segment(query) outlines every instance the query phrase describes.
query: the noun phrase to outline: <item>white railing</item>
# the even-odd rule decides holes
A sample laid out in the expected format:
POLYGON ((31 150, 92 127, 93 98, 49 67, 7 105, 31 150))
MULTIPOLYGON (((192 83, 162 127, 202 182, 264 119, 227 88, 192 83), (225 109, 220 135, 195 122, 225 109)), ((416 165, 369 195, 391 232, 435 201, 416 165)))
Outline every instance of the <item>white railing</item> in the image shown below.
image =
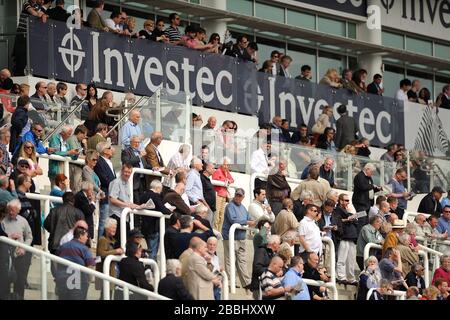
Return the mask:
POLYGON ((410 216, 414 217, 414 218, 420 214, 425 216, 425 218, 427 218, 431 215, 430 214, 414 212, 410 211, 405 211, 403 216, 402 219, 404 222, 405 223, 409 223, 408 219, 410 216))
POLYGON ((222 281, 221 298, 221 300, 229 300, 229 285, 228 277, 225 271, 223 271, 222 273, 221 271, 222 281))
MULTIPOLYGON (((416 236, 416 239, 425 243, 423 244, 427 244, 428 241, 431 241, 437 244, 446 246, 450 246, 450 240, 442 239, 434 239, 431 237, 426 237, 416 236)), ((430 214, 421 213, 408 211, 405 211, 405 212, 402 219, 405 223, 409 223, 408 218, 412 216, 414 218, 420 214, 428 218, 430 217, 430 214)))
MULTIPOLYGON (((104 274, 87 267, 78 264, 27 245, 23 243, 1 236, 0 241, 9 245, 21 248, 34 255, 40 256, 41 260, 41 300, 47 300, 47 278, 46 259, 71 268, 76 271, 81 272, 99 279, 108 281, 120 287, 124 287, 124 293, 130 290, 133 292, 138 293, 147 297, 158 300, 171 300, 168 298, 133 285, 123 281, 104 274)), ((128 296, 124 294, 124 299, 128 299, 128 296)))
POLYGON ((431 275, 435 273, 433 272, 438 268, 440 264, 439 259, 441 258, 438 258, 444 254, 433 249, 427 247, 423 245, 419 244, 419 246, 420 250, 425 252, 427 254, 431 254, 429 255, 433 256, 432 263, 431 275))
POLYGON ((85 161, 84 159, 80 159, 74 160, 70 157, 57 155, 49 154, 51 155, 45 154, 37 154, 38 157, 56 161, 64 162, 64 172, 63 172, 66 177, 70 177, 70 173, 69 166, 70 163, 75 164, 81 165, 85 166, 85 161))
MULTIPOLYGON (((399 299, 396 300, 405 300, 406 294, 406 292, 404 291, 393 290, 391 293, 387 293, 383 295, 394 296, 399 299)), ((375 288, 370 288, 367 294, 366 299, 367 300, 369 300, 371 295, 372 295, 373 291, 377 289, 375 288)))
POLYGON ((330 253, 330 269, 331 267, 330 273, 331 283, 333 283, 336 287, 336 259, 335 248, 334 243, 332 239, 328 237, 322 237, 322 242, 328 244, 330 253))
POLYGON ((258 229, 249 227, 250 226, 243 226, 237 223, 235 223, 230 227, 229 232, 229 249, 230 271, 230 275, 231 293, 234 294, 236 293, 235 279, 236 275, 235 256, 235 245, 234 241, 235 235, 235 231, 236 229, 252 231, 258 231, 258 229))
MULTIPOLYGON (((142 258, 138 260, 145 265, 151 265, 152 269, 154 281, 154 292, 158 292, 158 286, 160 279, 160 275, 159 268, 157 264, 153 259, 142 258)), ((127 256, 123 255, 119 256, 115 255, 108 255, 105 259, 103 265, 103 274, 108 275, 110 274, 110 266, 112 261, 119 262, 127 256)), ((103 300, 110 300, 110 282, 103 279, 103 300)))
MULTIPOLYGON (((332 293, 333 300, 338 300, 338 291, 335 283, 329 282, 318 281, 310 279, 304 278, 302 278, 302 279, 308 286, 325 287, 328 289, 329 289, 333 292, 332 293)), ((311 299, 312 301, 312 296, 311 299)))
POLYGON ((159 244, 160 254, 159 269, 161 273, 161 277, 166 277, 166 261, 164 244, 165 226, 165 219, 170 216, 163 215, 161 212, 148 210, 133 210, 129 208, 124 208, 121 214, 120 225, 121 246, 125 251, 125 247, 127 238, 126 222, 129 215, 130 215, 130 228, 132 228, 132 222, 133 218, 132 214, 135 214, 152 217, 159 218, 159 226, 160 246, 159 244))
MULTIPOLYGON (((32 193, 26 193, 25 195, 27 199, 34 200, 44 201, 44 221, 48 215, 50 211, 50 202, 59 203, 63 203, 62 197, 58 197, 47 195, 38 194, 32 193)), ((45 240, 43 244, 44 250, 49 252, 48 247, 48 241, 49 235, 48 231, 44 229, 45 240)), ((41 216, 41 212, 39 212, 39 216, 41 216)))
MULTIPOLYGON (((429 261, 428 255, 426 251, 422 249, 422 248, 426 248, 428 250, 433 250, 422 246, 420 246, 421 248, 418 252, 418 255, 423 257, 424 274, 424 278, 426 287, 428 287, 430 282, 430 278, 429 261)), ((377 249, 382 250, 382 246, 378 244, 372 243, 367 243, 364 249, 364 263, 369 257, 370 248, 371 249, 377 249)))

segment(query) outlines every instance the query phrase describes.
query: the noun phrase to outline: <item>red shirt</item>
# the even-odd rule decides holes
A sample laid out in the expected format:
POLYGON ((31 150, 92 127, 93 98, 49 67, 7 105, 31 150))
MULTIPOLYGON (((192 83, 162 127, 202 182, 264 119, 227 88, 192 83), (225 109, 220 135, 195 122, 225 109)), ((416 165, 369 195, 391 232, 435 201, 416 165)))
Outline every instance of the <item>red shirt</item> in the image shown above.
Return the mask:
POLYGON ((444 278, 447 282, 448 283, 450 283, 450 270, 445 270, 441 267, 439 267, 439 268, 435 270, 435 272, 433 276, 432 283, 434 285, 436 279, 440 278, 444 278))
MULTIPOLYGON (((212 179, 215 180, 231 183, 235 182, 234 181, 233 177, 231 176, 230 172, 225 173, 222 169, 222 167, 221 167, 216 170, 212 176, 212 179)), ((227 197, 227 187, 215 186, 215 192, 216 190, 218 196, 223 197, 227 197)))

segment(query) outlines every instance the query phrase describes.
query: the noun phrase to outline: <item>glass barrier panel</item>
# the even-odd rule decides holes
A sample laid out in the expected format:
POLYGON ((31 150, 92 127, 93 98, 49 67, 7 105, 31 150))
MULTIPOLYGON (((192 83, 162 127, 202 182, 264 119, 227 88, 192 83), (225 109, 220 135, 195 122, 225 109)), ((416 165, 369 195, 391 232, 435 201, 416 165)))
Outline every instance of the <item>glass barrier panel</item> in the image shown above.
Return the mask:
POLYGON ((180 92, 175 95, 170 94, 167 90, 161 90, 160 108, 161 118, 161 126, 163 137, 175 142, 185 143, 185 142, 189 143, 190 141, 186 134, 190 128, 192 120, 192 112, 189 104, 186 104, 186 96, 184 92, 180 92))

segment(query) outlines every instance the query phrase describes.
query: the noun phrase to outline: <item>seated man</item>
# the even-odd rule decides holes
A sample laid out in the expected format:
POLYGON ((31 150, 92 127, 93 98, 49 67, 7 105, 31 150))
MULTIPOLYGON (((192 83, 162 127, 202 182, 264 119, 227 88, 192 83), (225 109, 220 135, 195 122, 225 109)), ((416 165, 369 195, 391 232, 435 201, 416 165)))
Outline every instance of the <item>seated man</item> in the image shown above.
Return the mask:
POLYGON ((283 287, 281 280, 283 273, 282 269, 284 264, 282 259, 278 256, 274 256, 271 260, 269 266, 265 272, 261 276, 260 285, 262 293, 262 300, 285 300, 285 296, 287 292, 291 291, 292 287, 290 286, 283 287))

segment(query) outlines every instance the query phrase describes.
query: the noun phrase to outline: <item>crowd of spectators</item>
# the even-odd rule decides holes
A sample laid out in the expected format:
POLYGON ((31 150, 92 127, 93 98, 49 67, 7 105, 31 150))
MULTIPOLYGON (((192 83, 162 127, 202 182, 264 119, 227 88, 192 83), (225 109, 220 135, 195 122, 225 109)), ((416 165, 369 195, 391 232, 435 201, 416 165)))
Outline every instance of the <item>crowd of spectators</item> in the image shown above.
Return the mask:
MULTIPOLYGON (((329 237, 335 246, 337 282, 346 285, 358 285, 358 297, 364 300, 369 289, 374 288, 371 299, 380 300, 392 289, 405 290, 411 299, 421 294, 422 299, 448 299, 449 259, 447 255, 441 256, 441 265, 435 272, 431 286, 426 289, 423 280, 423 261, 419 260, 416 236, 442 240, 449 239, 450 217, 449 197, 440 202, 444 191, 437 186, 422 200, 418 211, 431 216, 418 215, 408 226, 402 219, 408 201, 413 195, 405 190, 406 171, 398 153, 405 152, 401 145, 391 144, 381 160, 400 163, 394 176, 390 177, 392 188, 386 196, 373 196, 383 187, 375 185, 372 178, 377 168, 371 163, 355 168, 353 196, 333 190, 337 179, 332 167, 339 152, 369 156, 368 139, 357 139, 358 127, 343 105, 337 108, 340 118, 332 129, 332 107, 325 107, 310 135, 308 126, 303 124, 291 135, 286 120, 276 115, 271 123, 262 125, 255 138, 262 141, 251 156, 251 171, 265 175, 267 179, 255 178, 251 204, 248 208, 242 203, 247 194, 242 187, 231 192, 230 183, 239 183, 230 168, 232 159, 209 157, 211 136, 222 134, 223 150, 234 144, 226 136, 237 131, 237 123, 227 120, 218 128, 216 117, 210 117, 202 130, 202 147, 199 155, 186 144, 179 147, 166 165, 160 151, 163 133, 155 130, 146 135, 140 125, 141 110, 132 111, 119 136, 112 128, 116 120, 108 115, 117 110, 112 92, 107 91, 99 98, 95 85, 77 84, 75 96, 68 102, 66 83, 37 83, 33 101, 22 88, 10 118, 11 128, 0 129, 0 149, 3 153, 0 181, 0 234, 30 245, 42 245, 41 224, 49 232, 48 247, 50 252, 78 264, 100 269, 107 255, 126 255, 117 265, 111 267, 110 275, 148 290, 155 289, 147 280, 145 267, 137 260, 142 256, 158 260, 160 232, 157 218, 135 216, 134 229, 127 228, 127 240, 117 231, 124 208, 139 209, 151 207, 169 217, 164 242, 168 274, 160 283, 158 292, 173 299, 221 299, 223 272, 230 274, 230 229, 234 223, 256 227, 253 259, 249 259, 245 230, 236 229, 234 248, 237 276, 248 297, 264 299, 327 300, 331 297, 326 286, 307 286, 303 279, 330 282, 330 247, 323 244, 322 237, 329 237), (42 142, 46 118, 39 111, 33 117, 30 111, 45 110, 50 102, 66 106, 82 104, 78 119, 84 122, 76 127, 67 124, 49 140, 47 148, 42 142), (273 145, 280 141, 328 150, 330 156, 324 159, 303 151, 290 154, 303 180, 293 191, 286 179, 288 159, 271 153, 273 145), (63 204, 54 204, 47 218, 42 222, 40 202, 27 199, 26 192, 37 192, 34 177, 47 174, 52 186, 51 195, 62 197, 63 204), (65 176, 61 164, 50 160, 48 172, 43 172, 36 157, 44 152, 86 161, 84 165, 70 163, 70 177, 65 176), (363 261, 363 249, 368 242, 383 245, 382 254, 363 261), (133 193, 129 189, 133 168, 151 169, 164 174, 164 178, 133 174, 133 193), (112 160, 116 150, 113 144, 122 146, 120 173, 115 172, 112 160), (99 209, 99 226, 95 228, 93 216, 95 209, 99 209), (98 239, 94 245, 101 262, 94 261, 92 239, 98 239), (224 257, 217 256, 218 241, 223 243, 224 257), (211 180, 221 181, 225 186, 213 186, 211 180), (358 278, 357 267, 362 271, 358 278)), ((124 35, 174 43, 203 51, 228 54, 256 63, 257 45, 240 36, 233 47, 221 45, 219 35, 212 36, 209 44, 203 44, 206 32, 200 28, 187 28, 185 37, 179 33, 180 18, 176 13, 170 16, 171 26, 164 30, 161 22, 146 21, 144 30, 136 32, 133 20, 124 13, 113 13, 108 21, 102 19, 103 0, 88 14, 89 26, 124 35)), ((23 299, 32 255, 21 249, 6 253, 0 243, 1 268, 14 267, 17 274, 12 295, 8 277, 1 277, 0 297, 23 299)), ((375 89, 381 95, 380 76, 366 90, 364 69, 353 74, 347 69, 341 80, 335 70, 329 70, 320 83, 349 89, 357 93, 375 89)), ((60 299, 87 299, 89 279, 83 275, 80 288, 67 287, 67 268, 59 265, 51 267, 57 286, 56 293, 60 299)), ((264 72, 290 77, 290 57, 274 51, 270 60, 265 62, 264 72)), ((36 0, 25 3, 23 13, 52 18, 53 11, 62 16, 63 1, 56 1, 56 7, 45 14, 41 6, 52 2, 36 0)), ((299 79, 309 80, 312 68, 303 65, 299 79)), ((1 87, 11 84, 9 72, 2 72, 1 87)), ((122 291, 114 287, 114 296, 121 299, 122 291)), ((198 125, 202 119, 195 115, 192 122, 198 125)), ((420 84, 415 83, 413 92, 419 92, 420 84)), ((132 299, 144 299, 141 295, 134 293, 132 299)), ((135 99, 130 93, 126 99, 135 99)))

